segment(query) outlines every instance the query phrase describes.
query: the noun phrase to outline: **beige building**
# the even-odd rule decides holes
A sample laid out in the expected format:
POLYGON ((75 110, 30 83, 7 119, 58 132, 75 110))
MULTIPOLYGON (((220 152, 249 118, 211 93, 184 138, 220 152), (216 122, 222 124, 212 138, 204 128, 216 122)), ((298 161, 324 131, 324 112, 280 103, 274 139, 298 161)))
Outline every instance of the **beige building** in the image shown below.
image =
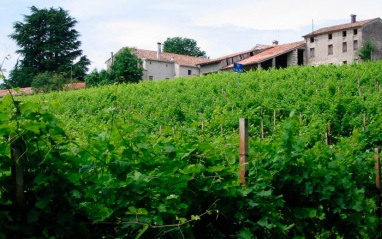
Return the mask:
POLYGON ((356 22, 356 15, 351 15, 351 23, 339 25, 320 29, 304 36, 307 50, 307 65, 338 64, 356 63, 360 60, 358 54, 359 49, 367 39, 371 40, 378 49, 373 54, 373 59, 382 59, 382 20, 378 18, 360 21, 356 22))
MULTIPOLYGON (((198 57, 191 56, 172 53, 162 52, 162 48, 161 43, 158 43, 158 50, 154 51, 141 49, 132 49, 132 53, 133 53, 142 59, 143 73, 142 80, 150 80, 170 79, 178 77, 189 77, 193 76, 200 75, 200 71, 197 65, 206 62, 210 61, 209 59, 198 57)), ((113 53, 112 55, 113 56, 106 61, 107 69, 109 69, 114 59, 113 53)))

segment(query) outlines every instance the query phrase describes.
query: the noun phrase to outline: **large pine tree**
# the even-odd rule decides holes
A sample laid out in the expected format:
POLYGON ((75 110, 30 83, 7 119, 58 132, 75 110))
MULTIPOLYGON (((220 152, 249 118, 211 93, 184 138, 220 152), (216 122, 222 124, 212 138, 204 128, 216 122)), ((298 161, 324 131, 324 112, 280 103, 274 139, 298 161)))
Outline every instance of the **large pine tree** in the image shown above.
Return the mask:
POLYGON ((75 19, 69 16, 68 12, 61 8, 39 9, 32 5, 31 10, 31 15, 24 15, 24 21, 14 23, 14 31, 9 37, 15 40, 20 49, 15 52, 20 54, 21 58, 11 72, 8 84, 13 87, 27 87, 31 85, 34 76, 41 73, 48 72, 63 74, 70 78, 75 78, 80 81, 83 81, 90 62, 86 56, 82 56, 82 50, 79 49, 81 42, 77 39, 80 35, 74 28, 77 22, 75 19))

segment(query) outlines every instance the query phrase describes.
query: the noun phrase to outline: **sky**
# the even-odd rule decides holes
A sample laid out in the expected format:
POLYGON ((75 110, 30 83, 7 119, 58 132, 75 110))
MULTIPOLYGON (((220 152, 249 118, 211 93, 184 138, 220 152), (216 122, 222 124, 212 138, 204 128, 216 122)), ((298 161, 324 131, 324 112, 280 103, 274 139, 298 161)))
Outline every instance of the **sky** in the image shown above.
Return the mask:
POLYGON ((382 13, 382 0, 376 0, 246 0, 235 1, 231 0, 163 0, 159 1, 151 0, 0 0, 1 11, 0 16, 0 63, 6 71, 6 78, 20 56, 14 52, 18 49, 16 43, 8 37, 13 31, 13 23, 24 20, 24 15, 31 15, 30 7, 35 6, 39 9, 60 7, 68 11, 70 16, 75 18, 78 22, 75 28, 80 34, 81 48, 91 62, 90 71, 96 68, 100 70, 106 68, 105 61, 114 53, 124 46, 150 50, 157 50, 157 42, 163 42, 169 37, 186 37, 196 40, 201 50, 205 51, 211 59, 251 49, 257 44, 266 44, 271 45, 273 40, 278 40, 280 45, 303 40, 302 36, 320 28, 341 24, 349 23, 351 14, 357 14, 357 21, 380 17, 382 13))

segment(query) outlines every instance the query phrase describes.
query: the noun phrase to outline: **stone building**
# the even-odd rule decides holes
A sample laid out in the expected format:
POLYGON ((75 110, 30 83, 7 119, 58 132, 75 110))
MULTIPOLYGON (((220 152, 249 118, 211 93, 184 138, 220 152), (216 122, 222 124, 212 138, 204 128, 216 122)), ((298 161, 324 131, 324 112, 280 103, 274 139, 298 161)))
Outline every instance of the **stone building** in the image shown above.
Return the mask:
MULTIPOLYGON (((210 61, 209 59, 198 57, 191 56, 172 53, 162 52, 162 48, 161 43, 158 43, 158 50, 154 51, 141 49, 131 49, 132 53, 136 55, 142 59, 143 73, 142 80, 148 80, 150 81, 155 80, 166 79, 170 79, 178 77, 189 77, 193 76, 200 75, 200 71, 197 65, 201 63, 210 61)), ((114 54, 106 61, 107 69, 110 69, 111 64, 114 60, 114 54)))
POLYGON ((360 59, 358 55, 358 51, 362 46, 364 42, 368 39, 376 46, 377 50, 372 55, 373 59, 382 59, 382 20, 378 18, 360 21, 356 22, 356 15, 351 15, 351 23, 328 27, 317 30, 304 36, 307 50, 307 65, 338 64, 357 63, 360 59))

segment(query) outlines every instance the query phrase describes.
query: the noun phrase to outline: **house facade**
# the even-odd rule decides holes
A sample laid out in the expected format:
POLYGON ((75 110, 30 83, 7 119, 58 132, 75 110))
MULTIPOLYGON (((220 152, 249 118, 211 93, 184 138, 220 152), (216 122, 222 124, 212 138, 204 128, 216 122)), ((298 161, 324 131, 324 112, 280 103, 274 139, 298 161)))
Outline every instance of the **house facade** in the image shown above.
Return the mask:
POLYGON ((365 41, 368 39, 376 46, 377 50, 372 55, 373 59, 382 59, 382 20, 378 18, 360 21, 356 22, 356 15, 351 15, 351 19, 350 23, 320 29, 304 36, 307 50, 307 65, 338 64, 356 63, 361 60, 358 55, 360 49, 365 41))
MULTIPOLYGON (((142 61, 143 73, 142 80, 153 81, 164 79, 170 79, 180 77, 189 77, 193 76, 200 75, 200 70, 197 64, 198 64, 210 61, 209 59, 198 57, 191 56, 172 53, 162 52, 162 48, 161 43, 158 43, 158 50, 154 51, 141 49, 131 49, 132 53, 138 56, 142 61)), ((114 54, 106 61, 107 69, 110 69, 111 64, 114 60, 114 54)))

